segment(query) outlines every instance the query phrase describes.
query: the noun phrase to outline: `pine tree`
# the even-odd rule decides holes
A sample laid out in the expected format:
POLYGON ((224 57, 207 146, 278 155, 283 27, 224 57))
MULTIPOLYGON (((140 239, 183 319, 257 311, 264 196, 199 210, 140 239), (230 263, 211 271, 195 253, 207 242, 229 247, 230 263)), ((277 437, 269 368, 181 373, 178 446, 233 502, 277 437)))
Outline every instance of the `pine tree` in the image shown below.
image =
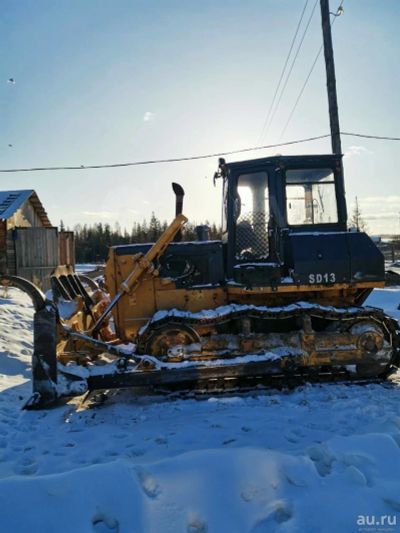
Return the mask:
POLYGON ((152 212, 152 213, 149 225, 149 239, 151 242, 155 242, 159 237, 161 234, 161 225, 160 221, 156 217, 154 212, 152 212))
POLYGON ((358 231, 363 232, 367 232, 368 231, 368 227, 362 215, 361 210, 358 203, 358 199, 356 195, 355 200, 355 204, 352 215, 350 219, 350 224, 351 226, 356 228, 357 230, 358 231))

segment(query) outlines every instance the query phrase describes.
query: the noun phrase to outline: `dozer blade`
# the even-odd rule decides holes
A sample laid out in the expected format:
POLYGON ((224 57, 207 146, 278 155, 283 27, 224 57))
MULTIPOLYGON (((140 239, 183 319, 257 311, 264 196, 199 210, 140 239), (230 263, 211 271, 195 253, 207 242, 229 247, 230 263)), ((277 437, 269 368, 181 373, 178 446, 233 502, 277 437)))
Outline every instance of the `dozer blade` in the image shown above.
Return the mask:
MULTIPOLYGON (((25 279, 14 276, 0 275, 0 285, 17 287, 29 295, 34 306, 34 348, 32 358, 32 383, 33 393, 25 408, 39 408, 52 404, 59 398, 81 395, 88 390, 89 385, 86 379, 87 372, 81 361, 92 364, 104 355, 101 363, 113 361, 118 368, 125 368, 127 359, 137 364, 137 360, 134 354, 116 346, 117 340, 108 325, 109 316, 116 303, 138 285, 144 273, 153 271, 152 261, 162 253, 188 220, 180 213, 169 226, 158 240, 140 260, 121 286, 119 291, 112 301, 103 298, 104 294, 92 280, 85 280, 92 292, 86 290, 80 277, 69 267, 57 267, 51 278, 54 302, 48 300, 41 290, 25 279), (72 358, 79 373, 73 373, 63 363, 66 358, 70 363, 72 358), (66 307, 68 316, 60 316, 60 311, 66 307), (65 305, 73 302, 72 308, 65 305)), ((110 372, 110 368, 105 368, 105 372, 110 372)), ((101 365, 97 369, 101 374, 101 365)))
POLYGON ((33 394, 26 404, 26 408, 41 406, 45 406, 55 402, 58 398, 57 387, 57 361, 56 357, 57 317, 57 310, 54 304, 46 298, 42 291, 29 281, 19 277, 2 275, 0 278, 0 284, 4 286, 12 286, 18 288, 26 293, 30 296, 35 310, 33 323, 34 329, 34 348, 32 358, 32 382, 33 394))

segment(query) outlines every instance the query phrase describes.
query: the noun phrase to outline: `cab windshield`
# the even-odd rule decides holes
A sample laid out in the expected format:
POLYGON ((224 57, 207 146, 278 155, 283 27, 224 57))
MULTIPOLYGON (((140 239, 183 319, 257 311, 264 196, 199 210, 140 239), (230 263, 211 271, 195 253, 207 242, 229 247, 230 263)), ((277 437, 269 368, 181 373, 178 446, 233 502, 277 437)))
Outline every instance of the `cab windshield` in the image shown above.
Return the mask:
POLYGON ((338 222, 338 218, 336 194, 334 176, 332 169, 291 169, 286 171, 286 202, 287 220, 289 225, 303 225, 326 224, 338 222))

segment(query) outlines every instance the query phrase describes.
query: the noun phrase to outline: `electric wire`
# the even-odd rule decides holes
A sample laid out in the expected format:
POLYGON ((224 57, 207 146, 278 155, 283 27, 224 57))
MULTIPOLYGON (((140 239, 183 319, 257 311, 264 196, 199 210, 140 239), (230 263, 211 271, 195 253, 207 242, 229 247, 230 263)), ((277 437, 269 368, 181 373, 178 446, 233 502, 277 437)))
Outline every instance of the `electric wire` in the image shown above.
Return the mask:
POLYGON ((308 74, 298 95, 287 120, 284 127, 281 132, 279 138, 281 139, 286 131, 291 120, 302 96, 310 78, 319 58, 323 49, 323 45, 322 44, 313 62, 310 70, 308 74))
POLYGON ((362 134, 358 133, 346 132, 340 132, 341 135, 347 136, 364 138, 369 139, 381 140, 396 141, 400 141, 400 137, 381 136, 373 135, 362 134))
POLYGON ((314 4, 310 15, 303 33, 297 48, 295 55, 293 59, 281 90, 277 101, 272 113, 268 124, 266 130, 266 134, 268 134, 271 125, 278 109, 283 96, 285 92, 287 86, 295 64, 299 55, 301 49, 306 35, 313 17, 318 1, 316 0, 314 4))
POLYGON ((266 149, 302 143, 326 138, 330 136, 330 134, 326 134, 317 136, 268 145, 263 146, 246 148, 210 154, 190 156, 177 158, 172 158, 152 160, 138 161, 122 163, 116 163, 96 165, 64 166, 42 167, 21 168, 7 169, 0 169, 1 173, 27 172, 46 171, 71 170, 85 170, 90 169, 113 168, 121 167, 140 166, 154 164, 171 163, 219 157, 256 150, 266 149))
POLYGON ((306 0, 304 5, 293 37, 290 46, 289 50, 276 87, 274 94, 263 125, 262 130, 257 143, 258 144, 262 143, 263 136, 271 115, 272 110, 276 100, 277 95, 281 85, 293 48, 304 16, 309 0, 306 0))
MULTIPOLYGON (((314 69, 320 56, 323 49, 323 43, 319 49, 309 71, 301 89, 292 108, 286 123, 282 130, 279 138, 281 139, 286 131, 289 124, 295 112, 306 87, 314 69)), ((341 9, 345 0, 341 0, 341 2, 337 10, 337 13, 341 9)), ((336 20, 337 16, 334 16, 330 26, 332 27, 336 20)))
MULTIPOLYGON (((137 166, 141 166, 155 164, 172 163, 213 158, 242 153, 253 151, 292 145, 319 140, 330 137, 330 133, 321 135, 262 146, 246 148, 216 153, 176 158, 159 159, 151 160, 139 161, 120 163, 102 164, 92 165, 39 167, 0 169, 0 173, 34 172, 41 171, 76 170, 84 170, 110 168, 137 166)), ((396 141, 400 141, 400 137, 374 135, 350 132, 341 132, 341 135, 346 136, 377 140, 396 141)))

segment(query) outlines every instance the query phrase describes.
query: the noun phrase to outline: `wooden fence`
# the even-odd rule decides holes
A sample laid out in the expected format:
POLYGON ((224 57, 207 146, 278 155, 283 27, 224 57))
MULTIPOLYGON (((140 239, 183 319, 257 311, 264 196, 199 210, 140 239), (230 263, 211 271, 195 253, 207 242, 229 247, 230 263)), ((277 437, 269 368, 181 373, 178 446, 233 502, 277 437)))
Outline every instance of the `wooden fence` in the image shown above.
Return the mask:
POLYGON ((58 235, 57 228, 30 227, 32 228, 18 228, 11 231, 15 254, 15 274, 29 280, 46 290, 50 287, 49 279, 51 273, 59 263, 58 235))
POLYGON ((75 266, 75 250, 74 231, 60 231, 59 234, 59 261, 60 265, 70 265, 75 266))

